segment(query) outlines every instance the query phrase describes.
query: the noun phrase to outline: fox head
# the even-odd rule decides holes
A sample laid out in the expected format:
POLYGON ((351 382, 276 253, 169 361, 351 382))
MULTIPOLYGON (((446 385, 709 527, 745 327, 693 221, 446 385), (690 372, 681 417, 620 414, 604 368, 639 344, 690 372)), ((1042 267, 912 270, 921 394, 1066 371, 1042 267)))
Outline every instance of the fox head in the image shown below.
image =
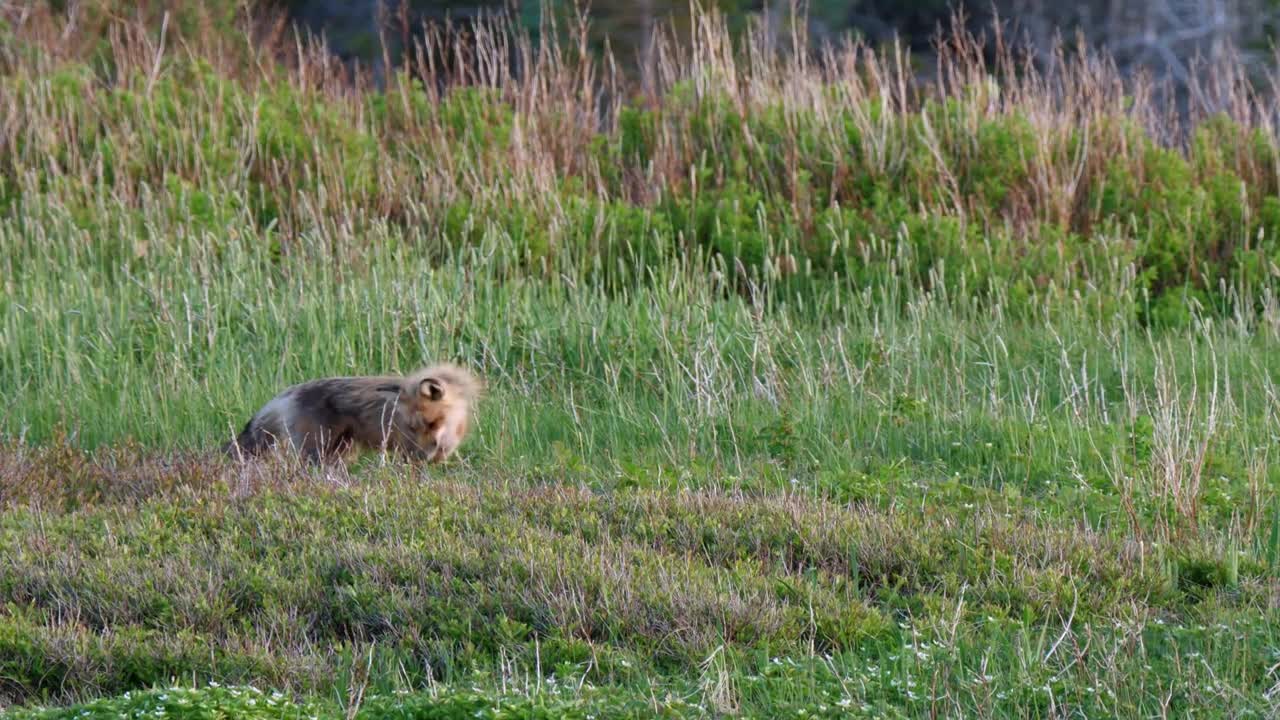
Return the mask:
POLYGON ((419 437, 419 444, 437 461, 453 452, 466 434, 471 406, 479 396, 480 384, 467 370, 453 365, 437 365, 420 370, 406 378, 400 390, 400 405, 408 416, 409 426, 419 437))

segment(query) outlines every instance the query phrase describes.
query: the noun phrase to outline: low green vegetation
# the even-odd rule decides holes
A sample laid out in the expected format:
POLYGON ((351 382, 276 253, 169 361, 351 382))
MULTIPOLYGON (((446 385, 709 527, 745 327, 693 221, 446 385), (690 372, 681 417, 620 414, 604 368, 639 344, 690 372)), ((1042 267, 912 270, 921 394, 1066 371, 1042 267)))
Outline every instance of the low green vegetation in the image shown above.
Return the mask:
POLYGON ((994 714, 1064 704, 1092 715, 1151 710, 1162 693, 1175 692, 1180 707, 1209 707, 1225 701, 1261 712, 1278 634, 1262 612, 1270 598, 1265 572, 1244 560, 1192 555, 1074 524, 1064 510, 1047 512, 969 503, 851 508, 802 493, 751 495, 738 492, 638 489, 606 491, 472 473, 443 477, 392 465, 328 482, 283 465, 248 474, 198 458, 150 460, 121 451, 81 466, 58 451, 30 451, 6 474, 26 487, 43 487, 54 473, 62 488, 45 496, 63 509, 26 503, 6 513, 2 591, 9 604, 0 632, 3 677, 33 697, 57 697, 71 687, 112 694, 175 680, 263 685, 338 707, 364 696, 383 698, 382 712, 425 687, 481 687, 494 704, 506 696, 615 713, 658 707, 680 714, 702 711, 833 714, 855 707, 873 715, 962 709, 994 714), (102 482, 128 491, 124 503, 103 493, 102 482))
POLYGON ((312 51, 259 33, 202 32, 198 10, 163 41, 158 27, 118 24, 105 45, 48 10, 0 23, 0 474, 0 705, 19 717, 285 717, 1274 716, 1280 696, 1280 469, 1270 462, 1280 434, 1280 146, 1261 99, 1246 85, 1223 84, 1213 112, 1175 120, 1091 58, 1068 60, 1053 74, 995 72, 964 51, 945 56, 941 86, 925 88, 891 57, 856 48, 831 54, 825 67, 751 47, 735 61, 713 16, 688 47, 655 68, 647 96, 624 95, 589 57, 525 45, 518 75, 494 48, 484 74, 454 82, 412 65, 376 88, 312 51), (215 452, 279 388, 315 376, 405 371, 440 358, 466 363, 488 380, 476 427, 456 463, 420 468, 370 454, 348 469, 235 464, 215 452))

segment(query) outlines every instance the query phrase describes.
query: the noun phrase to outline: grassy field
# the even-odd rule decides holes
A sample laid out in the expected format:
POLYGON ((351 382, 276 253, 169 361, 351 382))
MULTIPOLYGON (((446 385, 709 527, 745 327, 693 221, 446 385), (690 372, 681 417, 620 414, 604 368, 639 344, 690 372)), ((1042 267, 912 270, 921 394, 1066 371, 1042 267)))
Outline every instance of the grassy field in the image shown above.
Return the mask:
POLYGON ((1270 96, 1231 67, 1210 68, 1189 117, 1167 111, 1152 88, 1116 77, 1103 59, 1065 54, 1047 71, 983 60, 973 37, 951 37, 933 84, 918 80, 896 54, 852 46, 805 59, 749 36, 735 46, 712 14, 686 43, 662 42, 640 92, 572 42, 536 50, 501 28, 481 35, 472 69, 443 68, 446 37, 421 47, 416 64, 377 89, 269 25, 175 4, 169 19, 0 12, 0 708, 17 717, 920 717, 1274 717, 1280 710, 1280 468, 1272 459, 1280 433, 1280 148, 1270 96), (423 468, 376 456, 328 472, 282 462, 239 467, 215 452, 278 389, 309 377, 406 371, 442 358, 468 364, 489 381, 476 430, 454 463, 423 468))

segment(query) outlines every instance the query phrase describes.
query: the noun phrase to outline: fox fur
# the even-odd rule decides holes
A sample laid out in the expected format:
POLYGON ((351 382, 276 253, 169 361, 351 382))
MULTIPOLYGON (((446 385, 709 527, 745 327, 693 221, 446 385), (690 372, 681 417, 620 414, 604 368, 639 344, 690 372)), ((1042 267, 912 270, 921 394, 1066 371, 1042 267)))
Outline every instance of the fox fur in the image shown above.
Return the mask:
POLYGON ((437 364, 403 377, 387 376, 335 377, 313 380, 285 388, 252 416, 234 441, 224 446, 224 451, 233 456, 256 456, 279 445, 288 445, 311 463, 349 459, 361 450, 394 450, 414 459, 440 463, 453 454, 469 431, 473 406, 481 390, 481 383, 466 369, 450 364, 437 364))

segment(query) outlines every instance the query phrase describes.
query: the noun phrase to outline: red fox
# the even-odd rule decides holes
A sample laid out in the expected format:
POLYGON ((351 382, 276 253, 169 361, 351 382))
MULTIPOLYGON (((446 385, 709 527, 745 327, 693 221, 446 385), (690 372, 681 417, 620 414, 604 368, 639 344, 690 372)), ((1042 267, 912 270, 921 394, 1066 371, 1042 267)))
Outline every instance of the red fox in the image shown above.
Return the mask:
POLYGON ((418 371, 406 377, 381 376, 324 378, 294 385, 275 396, 250 419, 234 441, 224 446, 224 451, 233 456, 257 456, 283 440, 310 462, 327 462, 348 458, 357 450, 392 450, 431 462, 440 462, 452 455, 468 432, 471 412, 481 390, 481 384, 469 371, 455 365, 439 364, 418 371))

